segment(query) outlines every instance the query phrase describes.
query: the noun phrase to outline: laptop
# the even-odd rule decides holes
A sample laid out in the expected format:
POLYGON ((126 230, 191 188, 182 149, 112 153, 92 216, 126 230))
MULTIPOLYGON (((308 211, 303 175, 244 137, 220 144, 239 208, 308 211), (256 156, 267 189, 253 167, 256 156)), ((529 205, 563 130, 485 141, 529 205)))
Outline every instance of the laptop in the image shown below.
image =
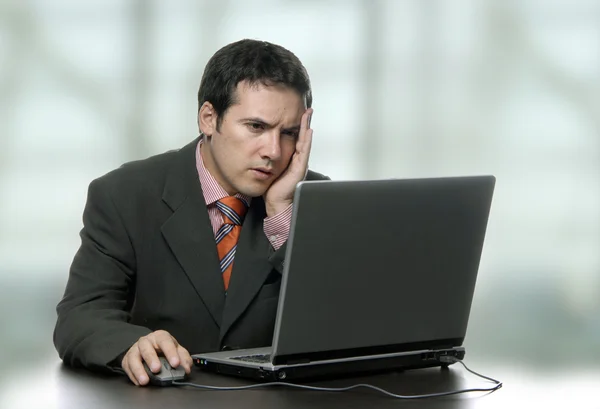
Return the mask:
POLYGON ((267 381, 279 381, 386 370, 399 370, 449 365, 439 359, 444 355, 464 359, 465 353, 464 342, 495 184, 494 175, 360 181, 304 181, 298 184, 295 194, 290 234, 287 245, 273 338, 271 347, 212 352, 192 355, 195 365, 203 370, 267 381))

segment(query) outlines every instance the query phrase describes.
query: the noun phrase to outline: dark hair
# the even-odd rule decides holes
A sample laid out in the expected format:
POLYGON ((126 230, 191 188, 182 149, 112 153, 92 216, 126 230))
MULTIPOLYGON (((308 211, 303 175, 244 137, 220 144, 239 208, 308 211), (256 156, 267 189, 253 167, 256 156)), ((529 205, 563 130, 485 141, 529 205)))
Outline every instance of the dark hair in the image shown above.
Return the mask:
POLYGON ((305 68, 297 57, 290 51, 281 46, 264 41, 245 39, 227 45, 216 52, 207 63, 198 92, 198 111, 206 100, 212 104, 218 117, 217 124, 217 129, 219 129, 223 116, 228 108, 235 102, 235 93, 239 82, 246 81, 251 85, 260 84, 269 85, 283 85, 291 88, 299 93, 306 102, 308 109, 312 104, 312 95, 309 77, 305 68))

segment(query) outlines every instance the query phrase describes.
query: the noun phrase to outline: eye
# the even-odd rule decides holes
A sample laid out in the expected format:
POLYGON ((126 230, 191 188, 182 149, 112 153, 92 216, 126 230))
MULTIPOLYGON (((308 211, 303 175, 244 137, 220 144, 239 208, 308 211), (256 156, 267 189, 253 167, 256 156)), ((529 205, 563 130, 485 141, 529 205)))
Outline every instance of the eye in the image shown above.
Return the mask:
POLYGON ((284 131, 282 134, 286 136, 288 136, 292 138, 298 138, 299 134, 299 131, 284 131))
POLYGON ((255 132, 257 131, 261 131, 264 129, 264 125, 260 123, 255 122, 251 122, 246 124, 250 129, 250 130, 255 132))

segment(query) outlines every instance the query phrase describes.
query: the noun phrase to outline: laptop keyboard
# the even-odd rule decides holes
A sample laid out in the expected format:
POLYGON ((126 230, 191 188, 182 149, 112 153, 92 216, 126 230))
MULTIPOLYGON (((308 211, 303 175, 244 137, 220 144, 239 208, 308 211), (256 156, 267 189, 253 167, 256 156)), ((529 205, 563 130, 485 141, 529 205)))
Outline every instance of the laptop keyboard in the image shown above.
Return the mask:
POLYGON ((258 354, 256 355, 239 356, 229 358, 231 359, 245 362, 262 363, 269 363, 271 359, 271 355, 269 354, 258 354))

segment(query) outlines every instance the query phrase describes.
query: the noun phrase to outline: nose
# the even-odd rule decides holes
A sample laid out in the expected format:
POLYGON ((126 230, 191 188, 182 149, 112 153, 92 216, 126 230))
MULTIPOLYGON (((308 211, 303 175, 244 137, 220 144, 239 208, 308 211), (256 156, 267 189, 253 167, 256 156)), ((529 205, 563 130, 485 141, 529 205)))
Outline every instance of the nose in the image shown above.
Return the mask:
POLYGON ((280 159, 281 155, 280 136, 278 130, 274 129, 270 132, 265 132, 263 135, 264 139, 261 151, 261 157, 268 160, 273 161, 280 159))

